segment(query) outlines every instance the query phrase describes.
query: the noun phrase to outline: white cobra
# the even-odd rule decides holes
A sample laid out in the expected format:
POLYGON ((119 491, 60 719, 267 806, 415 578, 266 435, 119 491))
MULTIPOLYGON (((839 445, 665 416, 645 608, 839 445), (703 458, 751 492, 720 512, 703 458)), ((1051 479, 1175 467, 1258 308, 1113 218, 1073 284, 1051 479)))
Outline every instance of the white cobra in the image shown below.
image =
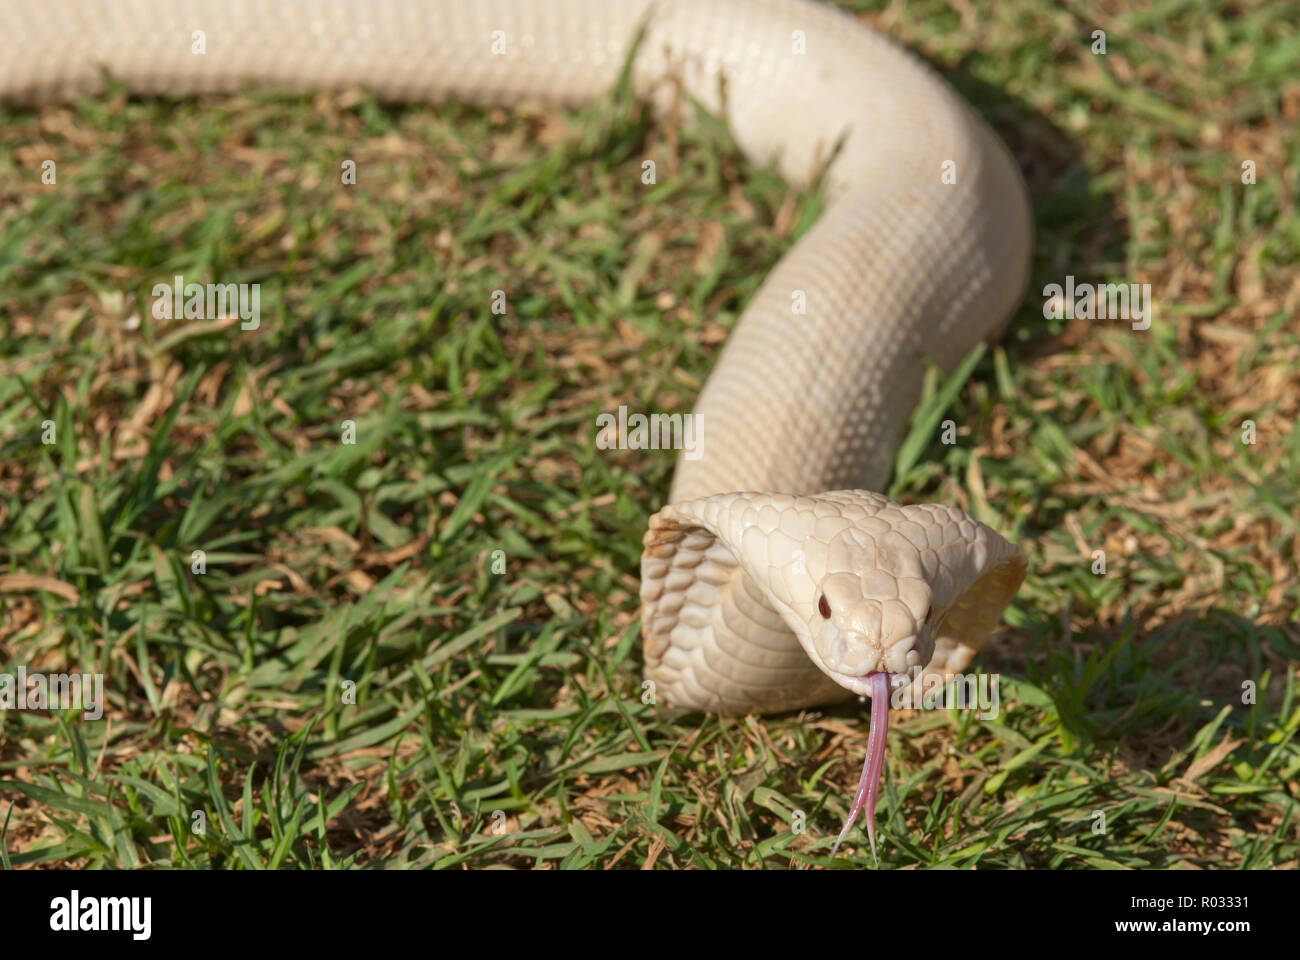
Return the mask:
POLYGON ((105 70, 133 91, 168 93, 228 91, 254 84, 302 89, 363 87, 386 99, 455 99, 496 104, 534 98, 573 106, 613 88, 632 50, 632 88, 664 110, 688 96, 726 119, 738 144, 755 163, 775 161, 791 183, 806 183, 825 163, 826 212, 768 276, 733 332, 695 408, 704 442, 700 459, 679 460, 669 504, 652 517, 642 560, 642 623, 647 674, 663 702, 704 711, 777 711, 831 703, 857 694, 873 697, 868 759, 841 840, 865 803, 873 853, 872 814, 882 758, 890 686, 963 669, 996 624, 1026 572, 1024 555, 992 530, 950 506, 896 504, 879 495, 907 418, 919 397, 927 357, 945 371, 1004 325, 1027 283, 1031 236, 1028 198, 1013 160, 990 131, 928 67, 843 13, 802 0, 0 0, 0 96, 36 101, 101 89, 105 70))

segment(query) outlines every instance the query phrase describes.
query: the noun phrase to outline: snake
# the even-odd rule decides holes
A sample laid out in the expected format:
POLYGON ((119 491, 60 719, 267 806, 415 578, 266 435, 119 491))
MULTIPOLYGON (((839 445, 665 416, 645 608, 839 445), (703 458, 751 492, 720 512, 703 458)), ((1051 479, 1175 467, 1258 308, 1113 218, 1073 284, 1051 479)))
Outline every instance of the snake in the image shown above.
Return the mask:
POLYGON ((509 106, 525 100, 580 107, 625 83, 660 114, 690 122, 697 107, 722 118, 748 161, 774 166, 792 187, 820 186, 822 212, 765 278, 735 323, 691 414, 705 430, 696 456, 679 455, 667 503, 650 517, 641 559, 640 613, 646 683, 667 707, 726 714, 806 710, 864 696, 871 700, 867 755, 847 820, 831 851, 833 857, 862 809, 875 860, 874 814, 882 773, 891 694, 962 671, 994 630, 1026 575, 1027 555, 992 529, 953 505, 896 503, 881 494, 930 365, 949 375, 973 349, 1003 333, 1028 284, 1032 239, 1030 199, 1014 158, 985 122, 924 62, 849 14, 811 0, 460 0, 0 0, 0 97, 36 102, 102 92, 108 77, 139 94, 224 93, 255 86, 307 90, 365 89, 384 100, 454 101, 509 106))

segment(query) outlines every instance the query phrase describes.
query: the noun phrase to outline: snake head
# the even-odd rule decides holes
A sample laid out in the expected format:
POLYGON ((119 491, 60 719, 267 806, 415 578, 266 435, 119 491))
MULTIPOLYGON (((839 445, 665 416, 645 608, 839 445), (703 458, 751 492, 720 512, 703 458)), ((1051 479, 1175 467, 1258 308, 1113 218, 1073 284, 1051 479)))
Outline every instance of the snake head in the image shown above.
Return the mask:
POLYGON ((819 583, 820 591, 811 611, 803 612, 819 666, 840 685, 860 695, 870 695, 871 686, 867 678, 875 672, 914 677, 930 662, 935 646, 934 592, 924 578, 891 568, 880 550, 858 530, 850 529, 839 534, 831 544, 831 551, 844 555, 850 569, 824 574, 819 583))
POLYGON ((877 672, 918 683, 925 670, 944 672, 962 668, 992 629, 1025 575, 1024 555, 991 530, 955 508, 929 504, 901 506, 881 496, 858 491, 839 491, 796 500, 811 513, 794 556, 769 581, 777 598, 787 603, 786 617, 807 655, 839 686, 861 696, 871 696, 873 687, 868 678, 877 672))

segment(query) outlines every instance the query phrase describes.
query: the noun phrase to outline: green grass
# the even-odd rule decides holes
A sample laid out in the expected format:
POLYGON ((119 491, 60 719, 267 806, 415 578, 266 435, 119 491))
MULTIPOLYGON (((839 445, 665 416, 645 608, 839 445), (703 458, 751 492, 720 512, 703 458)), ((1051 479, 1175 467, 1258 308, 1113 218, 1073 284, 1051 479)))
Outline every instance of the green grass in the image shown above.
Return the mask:
MULTIPOLYGON (((718 123, 667 131, 619 97, 577 114, 381 106, 362 96, 133 100, 120 93, 40 110, 0 107, 0 669, 103 672, 106 719, 10 710, 0 720, 0 858, 5 866, 226 867, 803 867, 826 864, 866 747, 866 707, 742 719, 672 714, 641 703, 637 575, 641 530, 668 490, 672 454, 596 450, 595 415, 612 409, 688 410, 747 297, 818 211, 819 199, 745 163, 718 123), (190 280, 261 283, 261 329, 151 317, 150 288, 178 273, 190 280), (338 184, 341 160, 357 161, 357 185, 338 184), (58 185, 40 184, 43 160, 57 160, 58 185), (642 160, 657 161, 658 184, 641 184, 642 160), (496 289, 507 292, 507 315, 490 311, 496 289), (206 551, 206 574, 191 573, 193 550, 206 551)), ((1300 529, 1300 137, 1300 12, 1295 4, 1160 3, 1102 16, 1085 4, 975 3, 968 23, 953 5, 930 0, 868 19, 932 61, 1007 139, 1027 173, 1037 218, 1034 283, 1005 341, 982 356, 962 388, 919 413, 891 494, 959 504, 1030 550, 1030 576, 978 666, 1000 674, 1004 711, 994 720, 950 711, 895 714, 879 821, 881 867, 1296 867, 1298 859, 1300 529), (1041 287, 1072 273, 1081 281, 1150 282, 1159 310, 1152 328, 1043 319, 1041 287), (932 424, 952 417, 960 442, 943 446, 932 424), (1107 57, 1088 52, 1095 27, 1108 31, 1107 57), (1258 183, 1240 183, 1242 160, 1257 162, 1258 183), (1244 419, 1256 422, 1257 444, 1241 443, 1244 419)), ((833 865, 872 865, 860 827, 833 865)))

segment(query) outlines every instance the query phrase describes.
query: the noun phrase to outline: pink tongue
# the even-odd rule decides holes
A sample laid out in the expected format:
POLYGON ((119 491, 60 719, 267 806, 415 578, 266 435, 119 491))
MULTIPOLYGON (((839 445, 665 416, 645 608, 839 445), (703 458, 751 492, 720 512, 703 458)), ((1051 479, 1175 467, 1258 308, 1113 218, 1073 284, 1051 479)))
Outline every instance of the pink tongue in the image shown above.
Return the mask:
POLYGON ((865 805, 867 830, 874 860, 877 864, 874 836, 874 816, 883 766, 888 720, 890 687, 887 673, 877 672, 867 676, 871 687, 871 716, 867 754, 862 773, 848 818, 834 845, 831 853, 833 857, 865 805))

